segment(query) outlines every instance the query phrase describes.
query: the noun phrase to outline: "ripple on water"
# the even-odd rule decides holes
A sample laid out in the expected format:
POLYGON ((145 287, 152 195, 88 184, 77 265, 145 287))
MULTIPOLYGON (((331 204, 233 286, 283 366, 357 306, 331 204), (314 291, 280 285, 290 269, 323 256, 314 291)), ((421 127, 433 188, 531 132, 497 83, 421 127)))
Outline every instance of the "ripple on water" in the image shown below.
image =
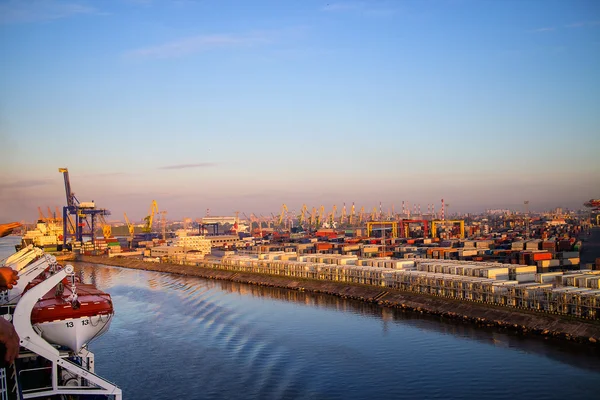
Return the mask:
POLYGON ((93 279, 102 287, 109 287, 117 310, 111 330, 91 345, 96 354, 98 372, 122 386, 128 399, 196 399, 259 398, 263 399, 478 398, 495 399, 531 397, 558 398, 592 398, 599 388, 600 372, 590 366, 597 365, 598 355, 560 351, 542 341, 532 339, 528 342, 497 330, 481 329, 328 296, 148 272, 106 267, 83 266, 81 271, 85 279, 93 279))

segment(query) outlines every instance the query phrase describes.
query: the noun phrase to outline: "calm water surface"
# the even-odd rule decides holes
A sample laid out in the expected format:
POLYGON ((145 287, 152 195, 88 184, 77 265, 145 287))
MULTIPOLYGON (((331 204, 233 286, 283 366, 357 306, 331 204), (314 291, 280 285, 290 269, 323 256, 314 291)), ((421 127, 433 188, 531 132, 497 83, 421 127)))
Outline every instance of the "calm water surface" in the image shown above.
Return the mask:
MULTIPOLYGON (((93 283, 113 296, 116 312, 110 331, 89 346, 96 355, 98 373, 122 386, 126 399, 417 399, 427 398, 480 399, 533 398, 556 399, 597 399, 600 386, 600 356, 581 346, 529 337, 521 337, 494 329, 485 329, 329 296, 157 273, 74 262, 84 281, 93 283)), ((0 240, 0 253, 8 250, 7 238, 0 240)))

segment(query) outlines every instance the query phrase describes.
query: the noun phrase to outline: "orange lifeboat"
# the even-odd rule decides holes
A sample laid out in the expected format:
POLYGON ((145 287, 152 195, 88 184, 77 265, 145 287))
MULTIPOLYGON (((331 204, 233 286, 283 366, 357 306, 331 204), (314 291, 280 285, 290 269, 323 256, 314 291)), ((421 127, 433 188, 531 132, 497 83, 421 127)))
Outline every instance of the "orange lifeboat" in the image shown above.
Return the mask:
MULTIPOLYGON (((57 286, 45 294, 35 305, 31 313, 31 324, 40 336, 50 343, 66 347, 76 352, 93 339, 104 333, 109 327, 114 311, 112 300, 110 295, 89 284, 83 284, 73 278, 62 280, 57 286)), ((38 284, 41 280, 35 279, 26 287, 25 292, 38 284)))

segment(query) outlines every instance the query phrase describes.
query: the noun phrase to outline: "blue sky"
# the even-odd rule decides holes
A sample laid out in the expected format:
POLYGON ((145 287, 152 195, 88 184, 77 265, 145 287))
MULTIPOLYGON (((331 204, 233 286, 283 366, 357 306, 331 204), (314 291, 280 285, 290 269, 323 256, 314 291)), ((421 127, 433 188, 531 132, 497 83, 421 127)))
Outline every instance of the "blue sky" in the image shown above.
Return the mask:
POLYGON ((355 1, 344 2, 301 0, 273 1, 65 0, 0 0, 0 157, 0 220, 34 219, 39 207, 63 205, 65 193, 58 167, 69 167, 74 191, 81 200, 92 200, 111 210, 117 220, 125 210, 134 219, 142 218, 154 198, 170 218, 201 217, 209 207, 213 215, 231 214, 234 210, 267 215, 285 203, 291 208, 343 205, 399 207, 402 201, 439 208, 441 197, 451 204, 451 211, 466 212, 502 207, 521 208, 525 199, 533 210, 559 206, 577 208, 600 192, 600 1, 505 0, 355 1))

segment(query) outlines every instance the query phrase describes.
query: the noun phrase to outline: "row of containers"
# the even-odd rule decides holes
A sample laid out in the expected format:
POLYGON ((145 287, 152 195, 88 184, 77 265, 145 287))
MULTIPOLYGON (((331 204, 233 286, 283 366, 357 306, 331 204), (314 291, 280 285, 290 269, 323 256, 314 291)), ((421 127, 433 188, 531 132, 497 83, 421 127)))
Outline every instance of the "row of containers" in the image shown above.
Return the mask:
MULTIPOLYGON (((368 285, 470 301, 474 301, 505 306, 525 308, 532 310, 570 315, 590 319, 598 319, 600 315, 600 292, 598 271, 578 271, 580 275, 589 275, 585 280, 587 287, 559 286, 563 282, 568 284, 585 281, 579 276, 579 281, 571 279, 569 273, 557 275, 536 274, 526 269, 511 270, 512 265, 498 267, 498 265, 476 265, 479 263, 450 264, 421 262, 417 260, 410 260, 411 264, 404 262, 393 267, 345 264, 330 264, 308 261, 265 259, 243 256, 229 256, 217 261, 204 261, 197 264, 201 266, 243 272, 247 272, 368 285), (507 279, 511 274, 526 276, 527 282, 507 279)), ((384 262, 397 260, 374 260, 384 262)))

